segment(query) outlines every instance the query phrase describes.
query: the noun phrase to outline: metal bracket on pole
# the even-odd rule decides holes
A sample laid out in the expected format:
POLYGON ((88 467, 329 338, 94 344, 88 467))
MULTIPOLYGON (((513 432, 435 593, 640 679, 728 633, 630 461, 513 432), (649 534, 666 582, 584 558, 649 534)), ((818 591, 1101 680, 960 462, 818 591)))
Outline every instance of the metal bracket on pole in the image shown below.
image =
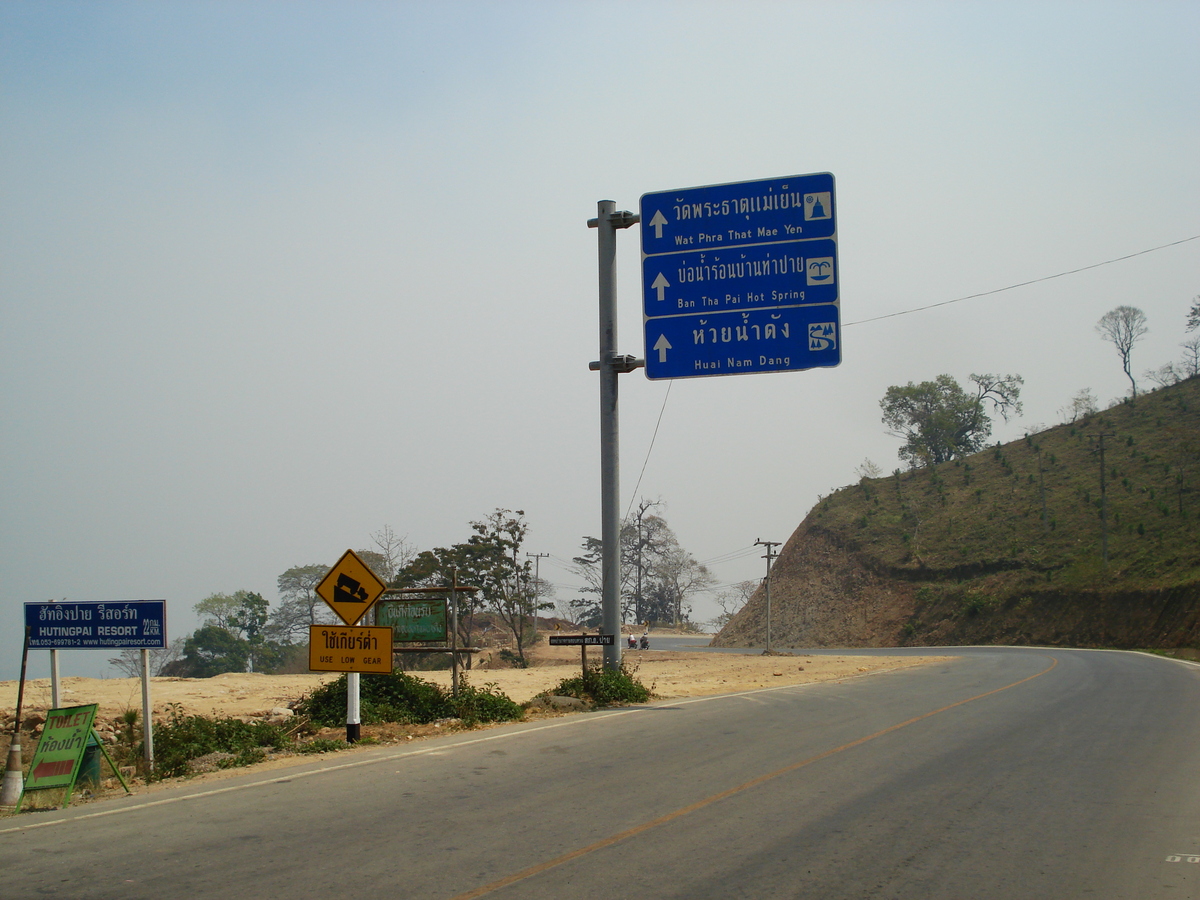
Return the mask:
MULTIPOLYGON (((627 210, 623 211, 611 211, 605 214, 605 220, 608 225, 615 229, 624 229, 640 222, 640 216, 627 210)), ((600 217, 587 220, 587 224, 589 228, 599 228, 600 217)), ((611 201, 600 201, 603 203, 611 201)))
MULTIPOLYGON (((640 368, 645 367, 645 360, 631 355, 619 355, 610 359, 609 366, 615 370, 618 374, 626 374, 640 368)), ((589 370, 594 371, 600 371, 602 364, 600 361, 591 361, 589 364, 589 370)))

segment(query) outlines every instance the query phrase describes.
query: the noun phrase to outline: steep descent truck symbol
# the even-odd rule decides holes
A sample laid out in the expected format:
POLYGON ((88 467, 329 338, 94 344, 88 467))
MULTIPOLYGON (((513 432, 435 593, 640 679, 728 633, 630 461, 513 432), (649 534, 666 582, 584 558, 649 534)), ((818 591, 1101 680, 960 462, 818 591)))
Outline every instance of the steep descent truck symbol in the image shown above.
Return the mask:
POLYGON ((339 603, 365 603, 367 599, 367 592, 358 581, 343 573, 338 576, 334 591, 334 602, 339 603))

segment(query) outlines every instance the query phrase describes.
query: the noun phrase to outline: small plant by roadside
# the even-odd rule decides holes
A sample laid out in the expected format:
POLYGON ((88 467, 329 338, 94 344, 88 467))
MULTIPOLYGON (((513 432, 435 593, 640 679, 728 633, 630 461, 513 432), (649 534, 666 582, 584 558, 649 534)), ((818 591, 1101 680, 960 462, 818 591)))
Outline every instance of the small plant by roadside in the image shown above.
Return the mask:
POLYGON ((349 745, 343 740, 324 738, 318 737, 306 742, 298 743, 295 748, 297 753, 306 754, 311 754, 337 751, 346 749, 349 745))
POLYGON ((590 701, 599 706, 608 706, 623 703, 645 703, 652 697, 652 692, 635 677, 636 669, 630 669, 623 660, 618 668, 597 667, 588 669, 587 674, 565 679, 549 692, 554 695, 567 696, 590 701))
POLYGON ((134 766, 140 772, 144 772, 144 760, 140 754, 141 738, 139 732, 140 712, 130 707, 122 712, 116 723, 116 742, 113 748, 114 761, 117 765, 134 766))
MULTIPOLYGON (((459 696, 455 697, 438 686, 404 673, 395 672, 390 674, 365 674, 360 680, 360 707, 362 722, 366 724, 394 723, 405 724, 426 724, 449 718, 461 719, 467 725, 520 719, 523 714, 520 706, 490 684, 480 688, 473 687, 464 678, 460 680, 459 696)), ((327 727, 336 727, 345 721, 347 685, 344 675, 307 694, 297 705, 296 713, 307 717, 315 724, 327 727)))
POLYGON ((263 722, 248 723, 232 718, 213 718, 197 715, 185 716, 179 704, 171 704, 167 723, 155 728, 155 768, 153 777, 160 778, 182 776, 191 773, 191 760, 211 754, 231 754, 215 763, 218 768, 250 765, 265 758, 266 748, 285 749, 290 743, 285 728, 263 722))

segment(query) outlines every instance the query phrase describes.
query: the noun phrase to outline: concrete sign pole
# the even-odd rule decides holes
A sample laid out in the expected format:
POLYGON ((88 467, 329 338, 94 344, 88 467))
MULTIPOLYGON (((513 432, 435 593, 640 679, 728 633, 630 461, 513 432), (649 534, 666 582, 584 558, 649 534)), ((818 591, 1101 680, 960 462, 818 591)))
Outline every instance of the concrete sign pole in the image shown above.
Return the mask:
POLYGON ((154 761, 153 732, 153 708, 151 696, 151 679, 149 650, 143 647, 140 651, 140 666, 142 694, 144 746, 144 756, 149 770, 153 771, 154 761))
POLYGON ((52 648, 50 651, 51 673, 51 696, 52 708, 56 709, 61 707, 60 669, 57 649, 52 648))
POLYGON ((0 788, 0 806, 15 807, 19 805, 24 789, 24 782, 20 733, 24 690, 31 629, 27 625, 25 629, 19 682, 13 729, 6 766, 0 788))
MULTIPOLYGON (((599 319, 599 360, 589 366, 600 373, 601 508, 602 518, 602 634, 620 635, 620 551, 618 399, 617 375, 644 365, 644 361, 616 353, 616 230, 636 223, 640 217, 627 211, 617 212, 613 201, 603 200, 597 203, 597 218, 589 221, 587 226, 598 228, 599 319)), ((620 641, 604 646, 604 666, 613 669, 620 667, 621 653, 620 641)))
POLYGON ((358 742, 361 736, 360 680, 360 672, 348 672, 347 677, 347 704, 346 727, 346 742, 352 744, 358 742))

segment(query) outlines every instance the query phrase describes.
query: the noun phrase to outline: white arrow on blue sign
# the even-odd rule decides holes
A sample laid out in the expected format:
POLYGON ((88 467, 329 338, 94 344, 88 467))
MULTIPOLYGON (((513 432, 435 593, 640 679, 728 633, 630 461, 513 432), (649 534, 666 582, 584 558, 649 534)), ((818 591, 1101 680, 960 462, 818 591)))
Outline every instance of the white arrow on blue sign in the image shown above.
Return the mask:
POLYGON ((822 173, 645 194, 641 199, 645 357, 647 377, 652 379, 799 370, 840 364, 840 307, 833 175, 822 173))

